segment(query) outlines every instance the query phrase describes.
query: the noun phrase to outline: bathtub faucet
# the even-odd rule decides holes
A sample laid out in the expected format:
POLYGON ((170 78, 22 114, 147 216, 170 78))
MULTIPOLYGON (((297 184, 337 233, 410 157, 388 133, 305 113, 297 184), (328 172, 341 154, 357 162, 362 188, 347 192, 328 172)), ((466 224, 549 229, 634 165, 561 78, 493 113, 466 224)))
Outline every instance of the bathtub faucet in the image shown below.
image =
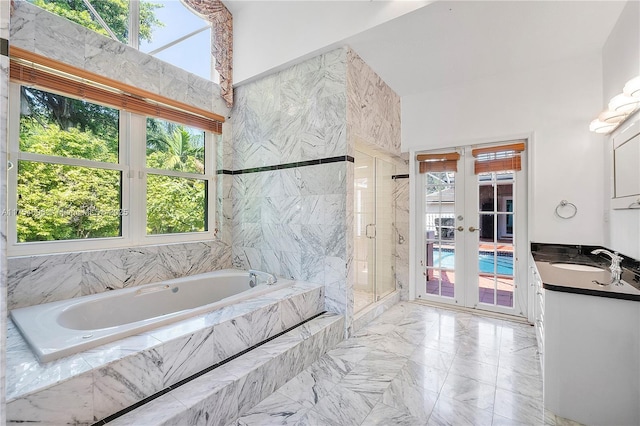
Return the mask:
POLYGON ((257 283, 257 276, 261 276, 266 278, 266 284, 268 285, 272 285, 276 283, 277 282, 277 278, 274 274, 266 272, 251 269, 250 271, 249 269, 250 286, 253 287, 258 284, 257 283))
POLYGON ((607 250, 603 249, 596 249, 590 253, 597 255, 602 253, 608 256, 611 260, 611 264, 609 268, 611 273, 612 284, 617 285, 622 285, 621 280, 621 276, 622 272, 621 263, 623 259, 617 252, 613 253, 607 250))

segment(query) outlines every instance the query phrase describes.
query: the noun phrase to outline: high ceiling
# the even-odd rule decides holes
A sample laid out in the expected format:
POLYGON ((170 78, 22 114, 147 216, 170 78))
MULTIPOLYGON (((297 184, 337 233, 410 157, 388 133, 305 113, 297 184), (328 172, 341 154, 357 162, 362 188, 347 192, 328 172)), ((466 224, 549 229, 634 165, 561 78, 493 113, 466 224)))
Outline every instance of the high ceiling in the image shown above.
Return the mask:
POLYGON ((424 7, 344 40, 401 96, 456 85, 483 77, 521 70, 596 52, 601 49, 624 7, 625 2, 611 1, 437 1, 424 7))

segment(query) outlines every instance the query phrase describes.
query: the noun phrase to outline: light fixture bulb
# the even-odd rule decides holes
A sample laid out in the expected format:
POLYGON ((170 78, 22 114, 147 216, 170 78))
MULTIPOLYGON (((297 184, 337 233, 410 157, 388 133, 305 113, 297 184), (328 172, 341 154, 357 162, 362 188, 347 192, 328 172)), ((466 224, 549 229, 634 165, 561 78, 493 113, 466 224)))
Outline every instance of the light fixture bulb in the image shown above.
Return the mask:
POLYGON ((622 122, 628 115, 627 113, 619 111, 605 110, 598 116, 598 120, 607 123, 612 124, 616 124, 622 122))
POLYGON ((616 124, 615 124, 604 122, 598 119, 596 119, 591 122, 589 126, 589 130, 594 132, 596 133, 605 134, 610 132, 618 125, 616 124))
POLYGON ((640 76, 637 76, 626 83, 624 87, 623 92, 625 95, 630 96, 636 98, 640 98, 640 76))
POLYGON ((640 104, 640 98, 631 97, 624 94, 620 94, 613 97, 610 101, 608 106, 610 110, 629 114, 636 110, 640 104))

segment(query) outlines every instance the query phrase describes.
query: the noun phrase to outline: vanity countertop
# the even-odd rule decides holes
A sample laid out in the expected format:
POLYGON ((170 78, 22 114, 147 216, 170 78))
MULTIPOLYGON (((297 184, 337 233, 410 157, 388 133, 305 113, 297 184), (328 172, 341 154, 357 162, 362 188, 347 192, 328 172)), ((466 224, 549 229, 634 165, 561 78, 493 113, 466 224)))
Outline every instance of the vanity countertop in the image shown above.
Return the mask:
POLYGON ((637 260, 624 256, 621 285, 611 285, 611 275, 608 267, 610 263, 606 257, 592 255, 591 252, 601 246, 589 246, 531 243, 532 255, 545 289, 549 290, 636 301, 640 301, 640 264, 637 260), (580 270, 566 269, 567 265, 587 265, 587 270, 580 270), (600 269, 588 268, 589 265, 600 269))

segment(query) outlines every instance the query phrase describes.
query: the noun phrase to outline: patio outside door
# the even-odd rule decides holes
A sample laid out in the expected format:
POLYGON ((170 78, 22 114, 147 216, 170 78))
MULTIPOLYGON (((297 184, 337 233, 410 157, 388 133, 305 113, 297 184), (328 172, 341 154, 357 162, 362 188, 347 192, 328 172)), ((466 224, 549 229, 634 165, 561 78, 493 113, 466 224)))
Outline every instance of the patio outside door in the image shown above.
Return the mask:
POLYGON ((420 217, 422 240, 417 279, 416 298, 526 317, 526 215, 526 186, 523 156, 524 141, 496 146, 470 146, 446 153, 429 153, 417 155, 421 162, 419 180, 420 217))

